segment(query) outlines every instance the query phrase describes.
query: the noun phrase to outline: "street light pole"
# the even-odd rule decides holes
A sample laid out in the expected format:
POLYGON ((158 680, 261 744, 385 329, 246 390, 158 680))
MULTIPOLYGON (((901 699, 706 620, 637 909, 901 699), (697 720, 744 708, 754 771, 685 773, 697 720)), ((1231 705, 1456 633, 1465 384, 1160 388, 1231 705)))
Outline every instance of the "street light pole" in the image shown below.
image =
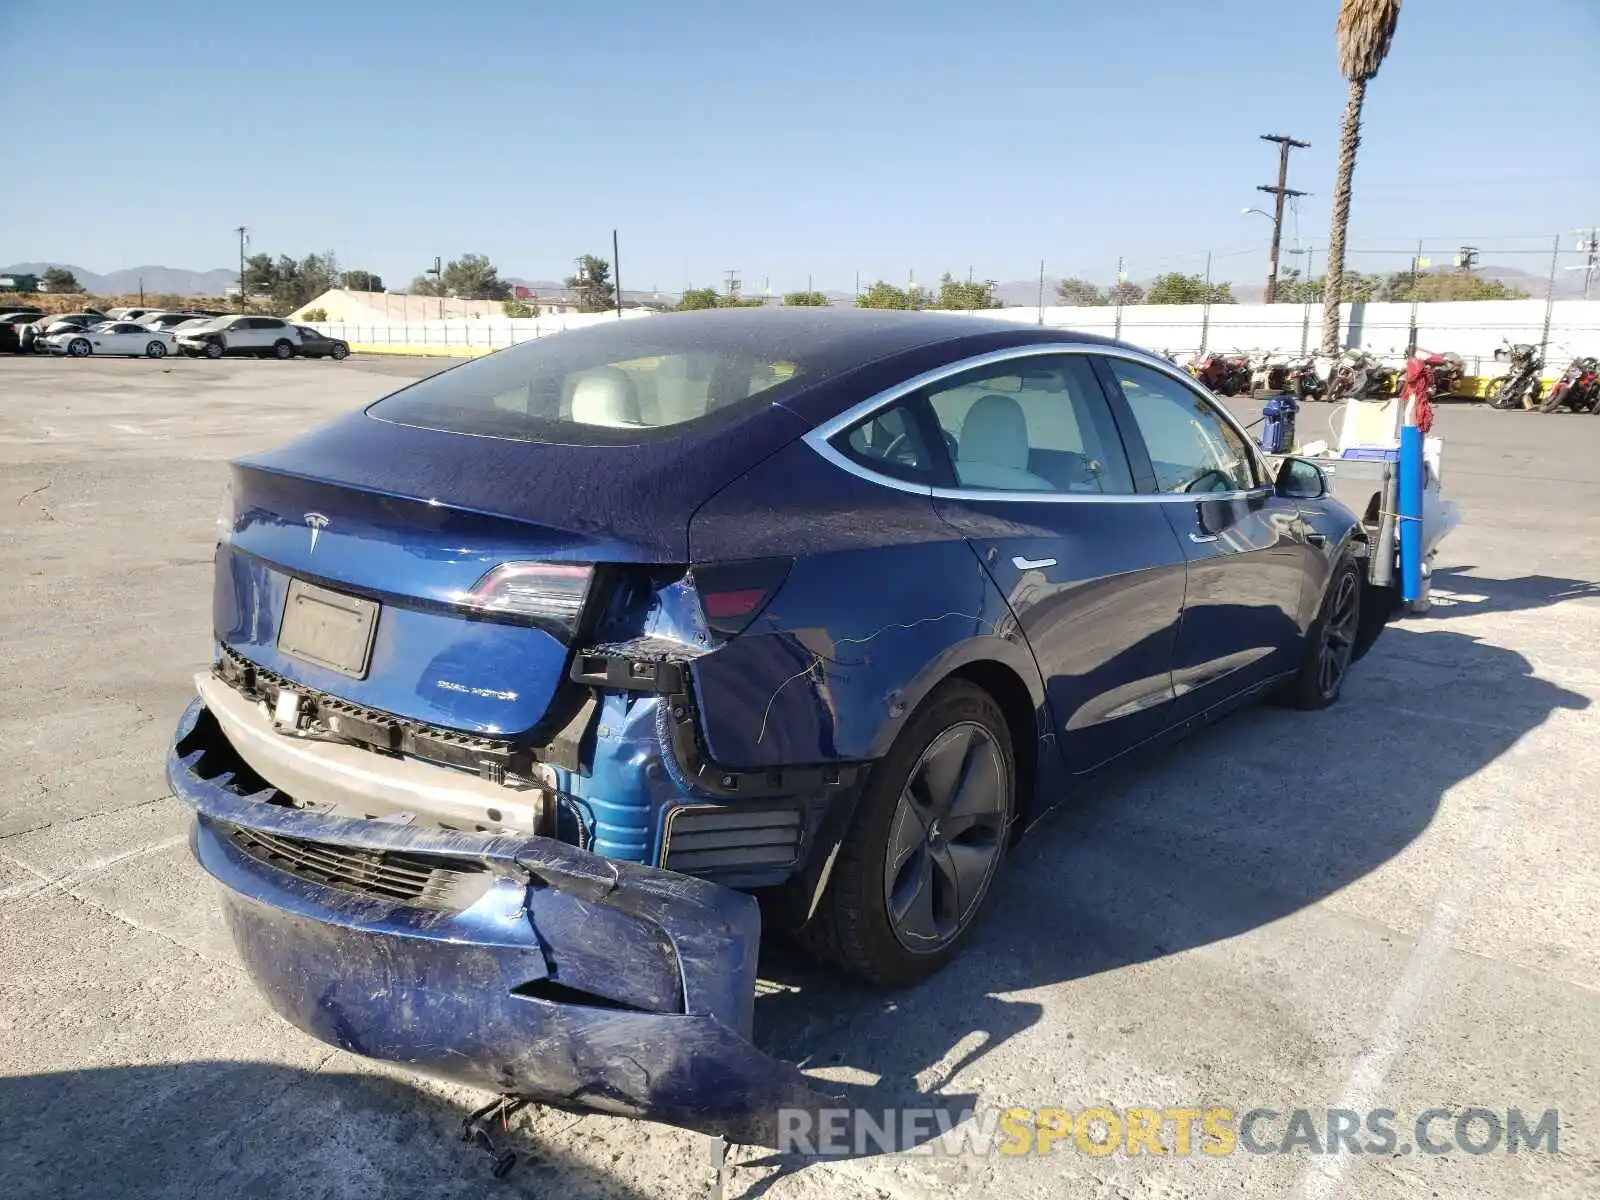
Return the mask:
POLYGON ((1297 140, 1286 135, 1260 135, 1261 139, 1277 143, 1281 150, 1277 186, 1259 185, 1257 189, 1275 196, 1274 224, 1270 256, 1270 269, 1266 287, 1265 302, 1270 304, 1275 302, 1276 296, 1281 238, 1285 198, 1292 196, 1298 197, 1307 193, 1287 188, 1287 176, 1289 153, 1292 148, 1309 148, 1310 143, 1297 140))
POLYGON ((245 277, 245 251, 247 243, 247 227, 241 226, 236 229, 239 239, 239 300, 240 312, 244 311, 246 300, 245 277))

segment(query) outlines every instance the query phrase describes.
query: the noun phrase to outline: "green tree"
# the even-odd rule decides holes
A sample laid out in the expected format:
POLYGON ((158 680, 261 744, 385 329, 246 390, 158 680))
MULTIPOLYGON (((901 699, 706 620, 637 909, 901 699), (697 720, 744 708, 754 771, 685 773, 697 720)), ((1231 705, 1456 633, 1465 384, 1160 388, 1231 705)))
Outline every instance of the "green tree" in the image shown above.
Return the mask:
POLYGON ((1322 353, 1331 356, 1339 350, 1340 312, 1338 302, 1343 293, 1344 258, 1350 213, 1353 174, 1359 145, 1362 112, 1367 84, 1378 72, 1390 48, 1401 5, 1400 0, 1341 0, 1335 31, 1341 72, 1348 81, 1347 103, 1342 126, 1331 223, 1328 270, 1325 279, 1322 353))
POLYGON ((1106 294, 1097 286, 1086 280, 1074 277, 1060 280, 1056 286, 1056 297, 1062 304, 1076 306, 1096 306, 1105 305, 1108 301, 1106 294))
POLYGON ((505 300, 510 294, 510 287, 498 277, 497 270, 485 255, 465 254, 445 265, 441 277, 445 295, 460 299, 483 300, 505 300))
POLYGON ((381 277, 368 271, 362 270, 349 270, 344 273, 342 285, 346 290, 370 292, 381 292, 385 290, 381 277))
POLYGON ((677 311, 698 311, 721 307, 721 298, 713 287, 694 289, 686 289, 683 294, 677 307, 677 311))
POLYGON ((539 310, 537 305, 531 305, 518 298, 505 299, 502 305, 503 314, 510 318, 526 318, 539 316, 539 310))
POLYGON ((326 322, 328 318, 327 310, 319 307, 307 309, 302 313, 300 319, 308 323, 313 323, 326 322))
POLYGON ((1145 302, 1151 304, 1194 304, 1207 302, 1208 297, 1211 303, 1235 303, 1230 282, 1213 283, 1209 287, 1201 276, 1172 272, 1158 276, 1153 280, 1145 294, 1145 302))
POLYGON ((937 298, 924 305, 918 306, 947 310, 970 310, 997 308, 1001 305, 995 294, 996 281, 966 282, 957 281, 947 272, 941 278, 937 298))
POLYGON ((822 307, 829 307, 829 300, 822 291, 793 291, 784 295, 782 301, 783 306, 822 307))
POLYGON ((447 289, 441 277, 427 273, 416 276, 408 289, 411 294, 435 297, 443 297, 447 295, 447 289))
POLYGON ((72 271, 62 267, 50 267, 45 270, 40 278, 44 290, 49 293, 72 294, 84 294, 86 289, 78 282, 72 271))
POLYGON ((1145 289, 1134 283, 1124 280, 1113 285, 1109 290, 1107 296, 1107 303, 1114 305, 1131 305, 1145 302, 1146 296, 1145 289))
POLYGON ((855 306, 863 308, 888 309, 923 309, 932 305, 934 297, 918 285, 914 284, 903 290, 880 279, 855 298, 855 306))
POLYGON ((611 266, 607 260, 591 254, 584 254, 577 259, 575 274, 565 279, 565 286, 577 296, 579 311, 587 313, 607 311, 616 307, 616 297, 615 286, 611 279, 611 266))

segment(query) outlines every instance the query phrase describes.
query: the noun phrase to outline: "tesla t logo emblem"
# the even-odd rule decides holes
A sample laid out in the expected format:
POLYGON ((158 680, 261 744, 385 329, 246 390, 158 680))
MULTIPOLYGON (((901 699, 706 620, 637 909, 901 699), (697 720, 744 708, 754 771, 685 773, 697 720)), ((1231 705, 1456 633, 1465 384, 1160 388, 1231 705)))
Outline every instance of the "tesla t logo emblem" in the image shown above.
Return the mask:
POLYGON ((303 519, 310 529, 310 552, 314 554, 320 533, 329 523, 329 518, 318 512, 308 512, 303 515, 303 519))

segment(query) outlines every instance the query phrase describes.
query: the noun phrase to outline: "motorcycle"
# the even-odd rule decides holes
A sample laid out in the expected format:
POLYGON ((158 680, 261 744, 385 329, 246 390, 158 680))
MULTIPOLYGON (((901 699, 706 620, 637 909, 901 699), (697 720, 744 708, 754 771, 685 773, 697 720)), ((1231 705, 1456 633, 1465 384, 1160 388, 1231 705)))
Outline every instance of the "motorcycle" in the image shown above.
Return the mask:
POLYGON ((1301 404, 1309 400, 1321 400, 1327 397, 1329 371, 1322 369, 1318 355, 1303 355, 1289 359, 1285 365, 1285 376, 1283 388, 1301 404))
POLYGON ((1241 353, 1223 354, 1212 352, 1197 357, 1189 363, 1188 370, 1194 377, 1212 392, 1225 396, 1236 395, 1249 390, 1251 371, 1249 357, 1241 353))
POLYGON ((1289 355, 1280 353, 1268 353, 1251 360, 1249 386, 1250 393, 1268 392, 1275 395, 1286 393, 1289 389, 1289 355))
POLYGON ((1436 399, 1453 395, 1466 374, 1464 361, 1460 355, 1453 352, 1433 353, 1419 351, 1418 355, 1428 366, 1432 389, 1431 398, 1436 399))
POLYGON ((1600 413, 1600 360, 1590 355, 1573 359, 1564 374, 1554 385, 1538 411, 1552 413, 1564 407, 1576 412, 1600 413))
POLYGON ((1329 380, 1328 393, 1334 400, 1361 399, 1386 399, 1395 395, 1397 380, 1396 372, 1382 364, 1377 358, 1366 351, 1352 349, 1345 351, 1333 369, 1329 380))
POLYGON ((1542 392, 1542 383, 1540 377, 1544 364, 1537 347, 1531 344, 1517 343, 1496 350, 1495 358, 1502 361, 1509 360, 1510 366, 1508 373, 1502 378, 1489 397, 1491 407, 1502 410, 1516 408, 1531 409, 1537 406, 1542 392))

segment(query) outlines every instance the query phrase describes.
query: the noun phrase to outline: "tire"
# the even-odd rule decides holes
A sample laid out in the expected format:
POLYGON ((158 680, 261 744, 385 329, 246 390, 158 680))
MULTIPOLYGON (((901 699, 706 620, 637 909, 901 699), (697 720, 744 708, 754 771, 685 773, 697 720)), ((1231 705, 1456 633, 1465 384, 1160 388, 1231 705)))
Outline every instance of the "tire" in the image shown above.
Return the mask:
POLYGON ((998 705, 986 691, 965 680, 950 680, 934 691, 904 728, 886 756, 872 770, 843 840, 825 893, 798 939, 822 963, 874 985, 906 987, 936 972, 955 956, 972 929, 1002 863, 1016 808, 1015 757, 1008 728, 998 705), (964 874, 968 899, 953 885, 964 874), (962 823, 953 837, 946 831, 956 822, 962 823))
POLYGON ((334 346, 328 354, 335 361, 342 361, 348 357, 349 353, 348 347, 341 343, 334 346))
POLYGON ((272 355, 280 361, 291 359, 295 354, 295 348, 291 342, 281 339, 272 346, 272 355))
POLYGON ((152 340, 147 345, 145 349, 146 356, 152 359, 163 359, 167 356, 168 352, 166 345, 162 342, 158 340, 152 340))
MULTIPOLYGON (((1557 411, 1564 405, 1570 386, 1559 383, 1552 388, 1551 394, 1538 407, 1541 413, 1553 413, 1557 411)), ((1527 407, 1533 407, 1529 403, 1527 407)))
POLYGON ((68 355, 75 357, 84 357, 92 355, 92 345, 87 339, 79 337, 69 342, 68 349, 68 355))
POLYGON ((1323 709, 1337 701, 1354 655, 1355 643, 1361 622, 1362 576, 1360 564, 1347 554, 1339 560, 1330 577, 1317 617, 1305 638, 1301 665, 1295 677, 1285 688, 1280 698, 1290 706, 1307 711, 1323 709))
POLYGON ((224 348, 221 342, 217 341, 210 341, 205 344, 203 353, 206 358, 215 360, 221 358, 224 353, 224 348))

